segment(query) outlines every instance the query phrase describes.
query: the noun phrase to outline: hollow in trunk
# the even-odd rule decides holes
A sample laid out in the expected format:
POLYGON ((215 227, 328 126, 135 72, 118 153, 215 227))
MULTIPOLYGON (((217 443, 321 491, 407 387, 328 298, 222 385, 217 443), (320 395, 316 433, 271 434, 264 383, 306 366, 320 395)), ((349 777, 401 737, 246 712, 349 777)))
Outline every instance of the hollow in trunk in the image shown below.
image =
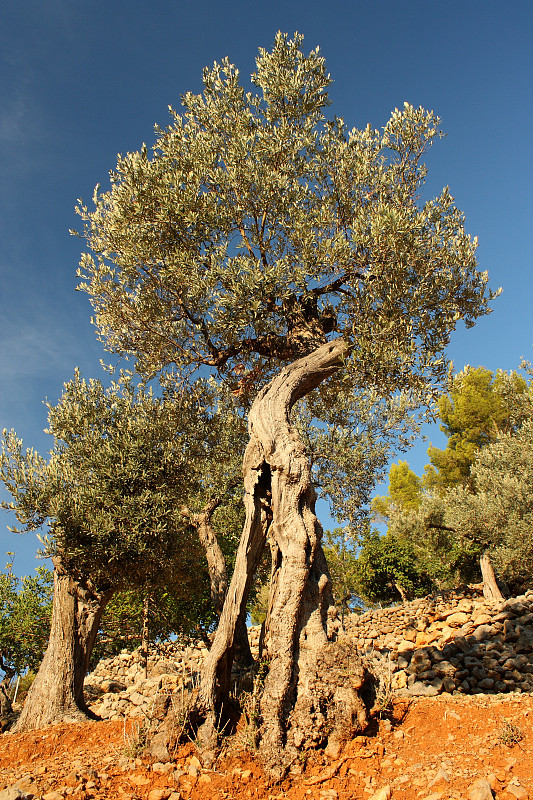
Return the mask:
POLYGON ((264 654, 269 663, 261 699, 260 753, 264 766, 273 777, 281 778, 298 749, 323 743, 327 738, 340 739, 360 728, 366 720, 366 711, 360 695, 365 674, 355 658, 329 641, 328 630, 335 614, 329 573, 321 544, 322 529, 315 514, 315 492, 311 478, 311 461, 289 420, 293 405, 341 367, 348 346, 341 339, 321 346, 308 355, 287 366, 257 396, 249 415, 250 440, 243 463, 246 513, 246 521, 238 551, 234 572, 212 648, 205 664, 200 697, 208 718, 199 733, 206 761, 215 743, 215 721, 223 716, 237 620, 245 608, 252 577, 268 535, 272 558, 272 574, 264 640, 264 654))

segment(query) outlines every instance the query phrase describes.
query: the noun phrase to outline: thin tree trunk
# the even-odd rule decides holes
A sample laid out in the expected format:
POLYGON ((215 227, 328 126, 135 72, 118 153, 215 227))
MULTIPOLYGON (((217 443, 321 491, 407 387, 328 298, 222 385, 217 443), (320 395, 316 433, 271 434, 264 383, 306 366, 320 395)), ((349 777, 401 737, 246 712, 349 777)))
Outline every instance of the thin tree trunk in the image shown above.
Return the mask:
POLYGON ((2 729, 2 721, 8 718, 12 714, 13 710, 12 703, 10 698, 8 694, 8 686, 10 685, 3 682, 0 685, 0 732, 2 729))
POLYGON ((408 597, 405 591, 398 581, 394 581, 394 586, 400 595, 401 597, 402 603, 404 603, 408 602, 408 597))
POLYGON ((0 652, 0 668, 4 673, 4 677, 0 684, 0 720, 10 715, 13 711, 11 699, 8 694, 9 687, 14 676, 15 672, 4 663, 1 651, 0 652))
MULTIPOLYGON (((193 514, 184 506, 181 511, 186 515, 197 530, 200 541, 204 549, 206 556, 210 581, 210 592, 217 617, 221 616, 228 587, 226 562, 215 531, 212 524, 212 515, 223 500, 219 497, 209 499, 200 512, 193 514)), ((243 613, 239 618, 235 638, 235 658, 240 668, 245 669, 254 664, 249 644, 246 623, 246 617, 243 613)))
POLYGON ((71 576, 63 568, 59 559, 54 559, 54 589, 51 628, 49 643, 37 675, 30 689, 21 715, 15 727, 16 732, 36 729, 52 723, 67 719, 85 719, 91 715, 84 701, 83 684, 103 611, 113 592, 98 592, 90 580, 71 576))
MULTIPOLYGON (((205 749, 213 745, 215 714, 224 700, 237 620, 246 603, 249 588, 268 529, 273 564, 267 616, 265 623, 264 648, 270 663, 261 701, 262 721, 260 751, 264 765, 273 776, 280 777, 296 749, 311 741, 319 742, 326 727, 340 725, 342 713, 351 720, 342 722, 346 731, 357 718, 360 722, 365 714, 363 705, 354 695, 351 679, 345 673, 330 700, 337 718, 326 720, 322 709, 323 691, 329 691, 321 682, 319 664, 328 664, 331 679, 338 656, 328 648, 327 624, 329 608, 333 606, 330 577, 320 541, 322 532, 314 511, 315 493, 311 479, 311 464, 305 448, 289 422, 293 405, 341 367, 348 348, 344 341, 338 340, 326 344, 288 366, 260 392, 251 409, 249 419, 250 442, 246 451, 243 467, 247 518, 237 555, 235 570, 211 651, 205 665, 200 697, 209 714, 201 735, 205 749)), ((353 673, 360 685, 360 671, 354 668, 353 673)), ((345 669, 347 655, 340 655, 345 669)))
POLYGON ((143 601, 142 624, 141 649, 142 664, 144 673, 144 678, 148 678, 148 666, 149 644, 149 611, 151 599, 151 594, 147 592, 143 601))
POLYGON ((483 581, 483 594, 486 599, 499 601, 504 599, 502 594, 497 584, 496 576, 488 552, 485 552, 480 558, 480 564, 483 581))
POLYGON ((221 500, 219 497, 210 499, 199 513, 190 515, 191 522, 196 527, 200 541, 205 551, 209 571, 211 596, 217 616, 221 614, 227 589, 227 575, 225 558, 212 525, 211 521, 213 513, 220 504, 221 500))

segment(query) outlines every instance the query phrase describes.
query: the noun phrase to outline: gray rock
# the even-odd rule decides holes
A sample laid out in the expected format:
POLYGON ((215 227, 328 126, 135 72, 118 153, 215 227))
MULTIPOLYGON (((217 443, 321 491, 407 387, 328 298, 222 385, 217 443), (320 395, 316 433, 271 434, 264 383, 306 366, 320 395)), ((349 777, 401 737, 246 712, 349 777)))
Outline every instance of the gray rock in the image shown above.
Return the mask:
POLYGON ((482 641, 491 636, 493 632, 493 627, 489 624, 483 624, 478 626, 475 630, 472 635, 474 636, 477 641, 482 641))
POLYGON ((152 771, 157 773, 164 774, 168 773, 174 769, 174 765, 169 762, 165 763, 157 762, 152 765, 152 771))
POLYGON ((439 663, 435 664, 435 670, 438 675, 449 676, 453 676, 456 672, 456 668, 453 664, 448 661, 443 660, 439 663))
POLYGON ((147 754, 157 762, 161 763, 168 762, 170 757, 168 749, 168 734, 164 731, 160 731, 153 736, 147 749, 147 754))
POLYGON ((443 680, 443 690, 450 693, 454 691, 455 687, 455 682, 453 678, 449 676, 445 676, 443 680))
POLYGON ((439 692, 437 688, 431 684, 427 685, 419 681, 417 681, 407 688, 410 695, 417 696, 436 696, 439 692))

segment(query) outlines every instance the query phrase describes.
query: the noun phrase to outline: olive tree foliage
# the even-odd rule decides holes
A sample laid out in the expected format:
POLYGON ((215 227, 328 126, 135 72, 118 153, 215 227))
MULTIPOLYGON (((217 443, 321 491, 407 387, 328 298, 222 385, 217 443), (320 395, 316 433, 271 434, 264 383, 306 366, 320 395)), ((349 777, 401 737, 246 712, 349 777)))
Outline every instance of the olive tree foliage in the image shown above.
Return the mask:
POLYGON ((516 434, 506 433, 497 441, 480 451, 473 469, 476 493, 472 499, 468 497, 464 516, 460 523, 463 530, 469 523, 467 518, 468 510, 477 522, 476 529, 484 533, 486 541, 490 542, 492 558, 496 567, 503 578, 516 581, 521 579, 531 585, 533 578, 533 417, 524 422, 516 434))
POLYGON ((39 567, 34 575, 25 576, 20 579, 12 572, 13 562, 9 561, 4 572, 0 572, 0 669, 4 674, 4 682, 9 683, 15 675, 37 670, 45 650, 49 635, 52 598, 52 574, 44 567, 39 567))
POLYGON ((174 582, 171 575, 163 581, 169 584, 143 590, 133 589, 116 592, 107 605, 102 616, 91 659, 90 668, 94 667, 101 658, 114 656, 124 649, 132 650, 143 645, 143 631, 146 624, 148 651, 155 644, 168 641, 172 636, 198 639, 199 635, 208 642, 208 634, 218 618, 210 596, 210 582, 207 567, 200 563, 190 574, 187 581, 174 582))
POLYGON ((533 419, 524 423, 516 434, 504 434, 495 442, 480 450, 476 457, 471 473, 474 487, 474 493, 462 486, 450 491, 444 496, 445 504, 441 512, 443 524, 450 528, 460 539, 473 542, 480 551, 489 551, 495 567, 502 578, 520 584, 531 585, 533 572, 533 419))
MULTIPOLYGON (((273 567, 264 643, 271 662, 261 702, 261 754, 272 771, 312 734, 309 718, 315 702, 304 687, 316 651, 327 641, 325 622, 332 596, 314 508, 312 460, 290 414, 295 404, 316 389, 313 411, 333 435, 335 406, 358 408, 373 391, 378 404, 402 393, 406 408, 432 403, 447 372, 445 349, 453 330, 462 319, 468 327, 489 310, 487 275, 477 270, 475 242, 464 232, 463 217, 446 187, 436 199, 422 200, 426 152, 442 133, 435 113, 408 105, 394 111, 383 130, 349 128, 341 117, 327 117, 329 75, 318 49, 304 54, 299 34, 291 40, 280 32, 271 51, 260 49, 248 91, 229 59, 204 71, 202 94, 184 93, 181 113, 172 109, 170 126, 156 129, 156 144, 119 157, 109 190, 95 189, 92 208, 78 204, 89 251, 81 257, 80 287, 90 294, 98 334, 110 351, 132 357, 143 376, 172 371, 177 380, 189 382, 199 369, 208 370, 248 406, 251 438, 244 459, 246 521, 224 610, 204 672, 200 696, 208 715, 200 740, 213 742, 214 725, 229 690, 234 630, 246 604, 249 587, 268 534, 273 567), (335 393, 328 391, 328 380, 335 381, 335 393)), ((347 421, 348 436, 356 416, 356 411, 347 421)))
POLYGON ((99 380, 86 381, 77 373, 73 380, 68 382, 57 405, 48 405, 48 432, 54 439, 49 458, 45 459, 31 449, 24 450, 23 443, 13 431, 4 433, 2 460, 2 479, 14 499, 4 506, 14 511, 21 526, 18 531, 40 530, 46 524, 49 532, 39 535, 44 546, 42 555, 61 558, 64 569, 89 575, 96 585, 119 589, 157 580, 162 568, 179 561, 180 555, 194 554, 193 538, 180 514, 179 501, 196 489, 194 472, 190 468, 187 451, 193 444, 197 449, 196 426, 202 422, 197 416, 194 402, 175 403, 173 398, 155 398, 151 392, 135 387, 130 376, 125 375, 106 390, 99 380), (186 414, 193 426, 193 434, 187 443, 186 414))
POLYGON ((531 585, 533 570, 532 504, 533 474, 533 420, 525 421, 516 433, 504 433, 498 440, 479 450, 471 470, 471 486, 456 486, 443 492, 425 494, 418 511, 392 518, 391 533, 414 542, 425 543, 441 561, 442 578, 473 579, 479 574, 478 561, 486 552, 501 578, 517 585, 531 585))
MULTIPOLYGON (((507 447, 511 453, 514 437, 521 441, 527 429, 522 427, 533 417, 533 394, 531 381, 519 373, 499 370, 495 373, 483 367, 474 368, 467 367, 450 379, 449 391, 439 399, 438 413, 443 422, 442 429, 449 436, 446 449, 428 448, 431 464, 427 466, 422 482, 411 473, 419 482, 419 492, 413 496, 416 501, 411 507, 393 500, 392 480, 388 498, 376 498, 372 507, 378 510, 386 507, 390 534, 407 537, 415 549, 418 559, 441 586, 449 586, 458 581, 477 580, 481 566, 486 594, 499 596, 491 561, 506 579, 520 581, 519 558, 509 558, 505 567, 501 556, 495 556, 501 546, 499 534, 489 520, 494 514, 494 502, 500 503, 505 482, 498 483, 500 472, 492 489, 492 500, 483 488, 487 480, 486 470, 481 480, 480 466, 495 448, 507 447), (518 570, 513 576, 511 564, 518 570)), ((521 505, 518 494, 515 501, 521 505)))

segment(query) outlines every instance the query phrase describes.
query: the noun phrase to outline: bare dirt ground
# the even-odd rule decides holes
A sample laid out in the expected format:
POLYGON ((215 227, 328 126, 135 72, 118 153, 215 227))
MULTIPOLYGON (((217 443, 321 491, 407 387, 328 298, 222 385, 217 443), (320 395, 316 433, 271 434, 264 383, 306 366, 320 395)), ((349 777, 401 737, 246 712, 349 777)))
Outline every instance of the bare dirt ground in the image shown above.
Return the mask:
POLYGON ((400 800, 488 800, 490 793, 498 800, 533 800, 533 695, 449 696, 394 701, 385 718, 375 719, 364 735, 356 737, 333 759, 320 752, 294 764, 287 779, 276 786, 267 781, 251 750, 242 747, 245 736, 239 732, 215 771, 203 770, 197 760, 193 743, 182 746, 171 763, 153 765, 146 759, 134 758, 138 722, 91 722, 83 724, 65 724, 26 734, 3 734, 0 738, 0 789, 17 785, 26 796, 50 800, 71 797, 75 800, 235 800, 254 798, 258 800, 367 800, 374 798, 400 800), (484 784, 484 794, 478 782, 485 778, 492 790, 484 784))

